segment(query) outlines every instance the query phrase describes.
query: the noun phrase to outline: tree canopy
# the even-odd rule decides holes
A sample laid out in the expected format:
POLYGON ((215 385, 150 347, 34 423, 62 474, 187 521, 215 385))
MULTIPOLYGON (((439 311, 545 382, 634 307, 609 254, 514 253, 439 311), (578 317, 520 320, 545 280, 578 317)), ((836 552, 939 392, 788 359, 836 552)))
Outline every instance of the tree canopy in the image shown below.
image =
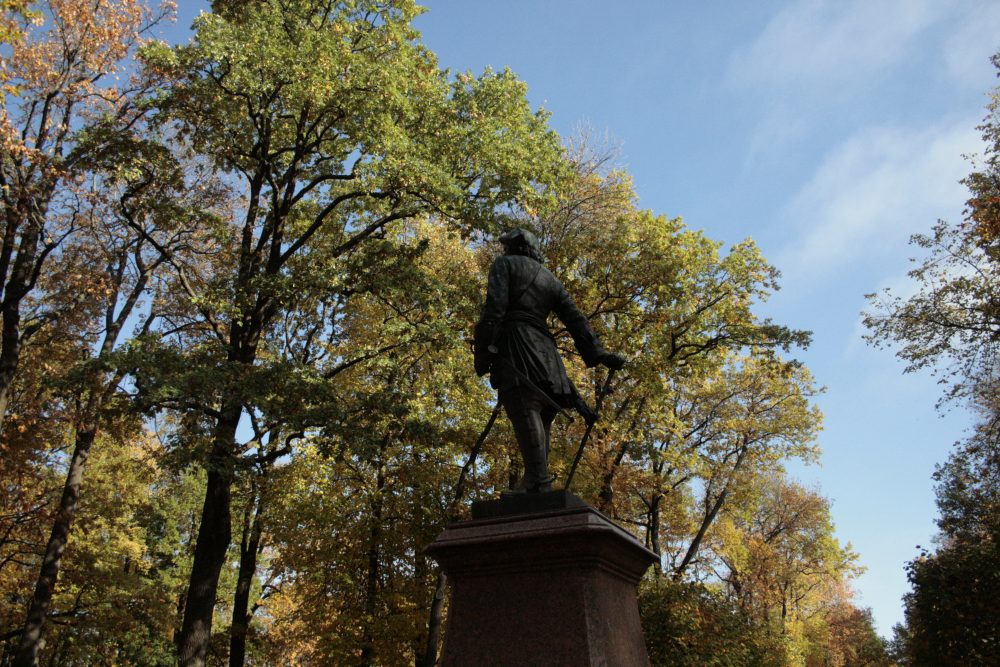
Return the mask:
MULTIPOLYGON (((148 29, 172 11, 136 0, 52 0, 0 5, 3 222, 0 364, 0 665, 435 664, 446 612, 444 577, 423 551, 448 522, 466 517, 471 500, 491 498, 519 476, 517 447, 489 386, 474 374, 469 344, 498 233, 515 225, 535 230, 549 265, 608 345, 632 361, 614 381, 581 363, 565 330, 554 334, 574 381, 591 404, 599 397, 603 416, 590 433, 572 487, 662 556, 642 588, 643 619, 655 664, 784 665, 878 664, 885 654, 867 613, 852 604, 849 581, 859 572, 856 554, 835 539, 827 500, 787 478, 784 462, 816 459, 822 418, 812 399, 821 389, 795 355, 811 335, 758 316, 759 304, 777 289, 779 274, 749 238, 728 246, 674 218, 640 208, 629 177, 600 147, 558 137, 512 71, 450 72, 441 68, 411 24, 421 9, 409 0, 219 0, 196 20, 190 41, 173 47, 150 38, 148 29)), ((553 432, 552 469, 564 483, 584 434, 583 424, 558 421, 553 432)))
MULTIPOLYGON (((1000 229, 1000 89, 993 89, 986 119, 980 127, 986 148, 983 157, 974 161, 974 170, 963 181, 971 193, 962 222, 938 221, 930 235, 914 235, 911 242, 926 253, 909 274, 918 290, 906 299, 888 292, 868 295, 873 307, 865 316, 870 343, 896 347, 896 354, 907 363, 906 372, 929 368, 938 375, 948 401, 958 401, 971 410, 976 423, 934 474, 939 512, 937 548, 922 548, 919 555, 906 566, 912 590, 904 596, 906 623, 896 628, 894 652, 902 663, 916 665, 992 664, 1000 660, 997 598, 1000 593, 1000 399, 997 371, 1000 291, 1000 248, 997 234, 1000 229)), ((1000 54, 992 62, 1000 70, 1000 54)))

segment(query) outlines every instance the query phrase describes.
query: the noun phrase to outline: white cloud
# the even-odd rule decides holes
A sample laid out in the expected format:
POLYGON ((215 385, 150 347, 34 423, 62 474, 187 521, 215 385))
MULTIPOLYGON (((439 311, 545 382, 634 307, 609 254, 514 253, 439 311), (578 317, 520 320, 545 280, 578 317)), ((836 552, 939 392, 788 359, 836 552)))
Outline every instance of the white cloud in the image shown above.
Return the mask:
POLYGON ((834 149, 786 207, 782 215, 789 227, 799 229, 780 254, 779 263, 791 283, 822 278, 835 270, 846 270, 857 260, 897 257, 911 232, 928 227, 937 218, 953 219, 960 214, 967 192, 957 181, 968 173, 969 165, 961 156, 979 149, 981 144, 973 118, 965 118, 919 130, 891 127, 870 128, 861 131, 834 149))
POLYGON ((767 86, 800 88, 804 86, 819 86, 828 90, 833 87, 854 86, 876 79, 903 60, 922 32, 937 20, 950 2, 927 0, 800 0, 789 5, 777 13, 750 46, 733 54, 726 79, 737 86, 767 86))
POLYGON ((780 159, 780 153, 825 133, 832 126, 842 126, 846 119, 857 119, 871 105, 891 108, 893 99, 881 97, 883 86, 898 84, 904 74, 916 85, 926 86, 919 76, 931 70, 953 82, 948 70, 963 67, 968 60, 982 57, 976 49, 950 49, 955 65, 945 64, 945 41, 971 13, 967 5, 953 0, 794 0, 775 13, 751 42, 736 49, 730 57, 723 82, 730 92, 738 96, 738 103, 757 117, 748 148, 746 168, 759 168, 780 159))

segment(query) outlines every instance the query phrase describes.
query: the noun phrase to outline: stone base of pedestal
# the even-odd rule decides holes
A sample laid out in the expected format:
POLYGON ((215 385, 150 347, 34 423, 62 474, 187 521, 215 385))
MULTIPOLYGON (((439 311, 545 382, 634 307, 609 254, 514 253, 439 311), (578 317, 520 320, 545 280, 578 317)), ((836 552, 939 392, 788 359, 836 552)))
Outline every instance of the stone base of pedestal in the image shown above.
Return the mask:
POLYGON ((636 599, 636 584, 657 557, 623 529, 571 494, 555 492, 537 498, 494 501, 492 506, 479 506, 475 515, 488 517, 450 525, 427 550, 445 571, 452 588, 441 664, 445 667, 486 666, 648 666, 636 599), (529 513, 506 514, 514 502, 518 511, 529 513))

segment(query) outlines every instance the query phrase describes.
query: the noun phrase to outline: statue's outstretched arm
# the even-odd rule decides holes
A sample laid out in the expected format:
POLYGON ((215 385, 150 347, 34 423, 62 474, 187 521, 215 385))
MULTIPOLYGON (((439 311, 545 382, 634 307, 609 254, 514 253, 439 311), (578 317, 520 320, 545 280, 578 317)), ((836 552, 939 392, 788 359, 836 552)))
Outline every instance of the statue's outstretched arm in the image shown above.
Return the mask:
POLYGON ((599 364, 618 370, 624 365, 625 361, 621 356, 607 351, 603 346, 598 335, 594 332, 587 319, 579 309, 567 291, 560 285, 560 293, 554 310, 557 316, 571 334, 575 345, 589 368, 599 364))

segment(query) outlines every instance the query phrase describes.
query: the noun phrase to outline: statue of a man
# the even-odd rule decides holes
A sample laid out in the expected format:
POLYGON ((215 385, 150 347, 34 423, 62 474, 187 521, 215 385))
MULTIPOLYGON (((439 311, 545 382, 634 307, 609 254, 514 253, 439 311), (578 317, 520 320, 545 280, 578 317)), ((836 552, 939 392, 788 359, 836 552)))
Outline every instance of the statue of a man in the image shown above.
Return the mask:
POLYGON ((505 253, 493 263, 489 273, 486 302, 475 332, 475 368, 480 377, 489 371, 491 385, 498 390, 500 400, 512 424, 524 464, 524 476, 516 491, 535 492, 552 490, 554 479, 548 472, 548 458, 551 423, 560 409, 579 406, 580 400, 567 374, 547 324, 548 315, 554 312, 570 333, 577 348, 588 368, 600 364, 616 370, 624 365, 623 358, 606 350, 559 280, 544 266, 535 236, 529 231, 516 229, 500 236, 505 253))

